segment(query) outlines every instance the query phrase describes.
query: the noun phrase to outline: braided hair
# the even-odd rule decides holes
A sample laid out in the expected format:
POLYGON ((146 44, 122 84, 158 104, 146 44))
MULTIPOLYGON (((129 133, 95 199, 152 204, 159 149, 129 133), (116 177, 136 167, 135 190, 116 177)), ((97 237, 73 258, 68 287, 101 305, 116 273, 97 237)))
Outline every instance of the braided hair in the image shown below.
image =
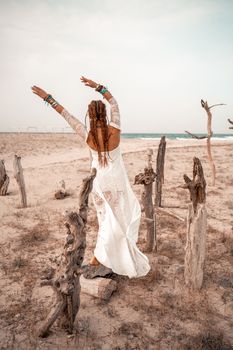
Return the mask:
POLYGON ((103 166, 107 166, 108 162, 107 158, 107 154, 109 157, 109 147, 108 143, 109 139, 108 128, 106 109, 106 108, 105 104, 101 101, 102 100, 96 101, 93 100, 88 106, 88 112, 90 120, 90 133, 91 133, 94 144, 97 149, 98 155, 98 160, 100 165, 103 166), (104 150, 103 155, 101 151, 101 146, 99 142, 97 130, 97 123, 99 122, 101 129, 102 137, 104 146, 104 150))

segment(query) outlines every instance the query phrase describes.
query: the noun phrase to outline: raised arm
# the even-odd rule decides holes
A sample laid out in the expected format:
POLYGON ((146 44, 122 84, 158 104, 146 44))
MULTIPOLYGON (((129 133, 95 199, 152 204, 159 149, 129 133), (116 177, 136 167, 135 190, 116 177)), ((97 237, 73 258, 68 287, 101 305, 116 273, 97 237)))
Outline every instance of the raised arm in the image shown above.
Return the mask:
POLYGON ((120 115, 119 108, 117 102, 110 92, 109 92, 107 88, 102 85, 98 84, 95 82, 91 80, 84 77, 80 77, 81 80, 85 85, 95 89, 97 91, 102 94, 103 97, 109 102, 110 106, 110 125, 120 130, 121 129, 120 124, 120 115))
POLYGON ((84 140, 85 140, 86 133, 84 124, 81 122, 67 111, 64 107, 55 100, 52 96, 42 89, 36 86, 34 86, 30 89, 32 89, 33 93, 37 95, 54 108, 58 113, 62 115, 62 116, 68 123, 75 132, 84 140))

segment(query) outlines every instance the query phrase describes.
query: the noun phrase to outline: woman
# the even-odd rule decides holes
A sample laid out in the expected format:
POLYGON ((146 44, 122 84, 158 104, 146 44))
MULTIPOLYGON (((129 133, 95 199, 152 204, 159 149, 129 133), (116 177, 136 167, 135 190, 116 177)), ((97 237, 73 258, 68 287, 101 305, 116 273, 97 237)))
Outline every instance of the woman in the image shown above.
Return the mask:
POLYGON ((141 214, 140 204, 133 192, 128 179, 119 147, 120 141, 120 116, 118 106, 116 101, 109 91, 104 87, 87 78, 81 77, 81 81, 87 86, 93 88, 97 91, 109 102, 111 111, 111 117, 108 125, 105 104, 101 101, 93 101, 89 104, 87 115, 89 116, 90 128, 89 132, 87 133, 84 126, 79 120, 75 118, 49 94, 38 87, 33 86, 32 91, 53 107, 57 112, 61 114, 74 130, 85 140, 91 151, 92 157, 92 167, 97 168, 97 174, 93 184, 93 200, 97 213, 99 225, 99 229, 96 246, 93 257, 90 263, 92 265, 102 264, 110 268, 117 274, 126 275, 131 278, 143 276, 147 274, 150 269, 147 257, 139 251, 136 245, 137 240, 141 214))

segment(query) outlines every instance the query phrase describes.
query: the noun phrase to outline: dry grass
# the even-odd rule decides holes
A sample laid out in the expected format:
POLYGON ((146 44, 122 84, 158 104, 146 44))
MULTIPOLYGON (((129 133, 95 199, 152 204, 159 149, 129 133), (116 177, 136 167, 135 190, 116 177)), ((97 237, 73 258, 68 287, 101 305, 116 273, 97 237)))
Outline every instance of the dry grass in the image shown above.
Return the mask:
POLYGON ((215 190, 210 190, 207 192, 207 196, 212 196, 213 195, 217 196, 221 193, 219 191, 215 190))
POLYGON ((223 233, 221 235, 221 244, 222 242, 225 246, 227 250, 230 254, 232 257, 233 255, 233 237, 229 236, 231 235, 225 235, 227 234, 223 233))
POLYGON ((227 186, 233 186, 233 180, 232 175, 230 178, 228 175, 225 182, 227 186))
POLYGON ((18 243, 20 248, 30 246, 38 245, 48 240, 49 236, 50 226, 51 219, 46 212, 40 212, 36 214, 34 218, 36 222, 38 223, 31 227, 26 226, 26 225, 23 220, 23 217, 17 213, 15 215, 17 219, 15 222, 11 222, 9 226, 16 229, 17 231, 21 232, 18 243))
POLYGON ((228 209, 233 210, 233 200, 229 201, 225 201, 224 203, 224 207, 225 205, 228 209))
POLYGON ((20 255, 11 260, 7 261, 1 261, 0 264, 1 268, 5 275, 6 276, 7 276, 13 281, 17 281, 18 279, 18 275, 21 274, 23 275, 29 266, 29 260, 24 258, 20 255))
POLYGON ((142 323, 136 322, 122 322, 119 328, 115 330, 115 334, 120 336, 126 338, 127 340, 123 347, 118 346, 112 349, 117 350, 126 349, 128 350, 145 349, 145 350, 152 346, 156 344, 156 343, 155 339, 150 337, 147 332, 144 328, 142 323))
POLYGON ((118 330, 117 331, 119 334, 130 335, 137 337, 140 331, 141 332, 143 329, 143 327, 141 323, 133 322, 123 322, 120 326, 118 330))
POLYGON ((8 223, 8 227, 15 229, 17 233, 18 232, 20 236, 18 241, 19 247, 20 248, 22 248, 28 246, 32 246, 41 244, 41 243, 46 241, 49 237, 49 224, 51 220, 51 219, 47 213, 43 211, 38 213, 34 216, 35 221, 38 221, 38 223, 31 227, 28 227, 25 223, 24 219, 26 218, 25 213, 19 212, 21 211, 16 211, 14 214, 15 220, 8 223))
POLYGON ((164 230, 174 232, 179 230, 183 225, 179 220, 177 220, 170 216, 165 214, 160 214, 158 215, 157 216, 157 226, 158 232, 162 232, 164 230))
POLYGON ((217 330, 206 330, 206 332, 202 334, 201 334, 194 338, 189 340, 189 341, 186 345, 185 350, 193 350, 194 348, 193 347, 195 343, 195 349, 196 350, 233 350, 233 348, 229 343, 225 341, 222 333, 221 333, 217 330))
POLYGON ((27 259, 23 259, 20 255, 19 257, 17 257, 13 260, 12 264, 12 268, 14 269, 16 268, 20 268, 24 267, 28 265, 28 261, 27 259))
POLYGON ((48 240, 49 234, 48 228, 43 225, 39 224, 38 224, 35 226, 30 230, 28 230, 25 234, 21 235, 20 240, 20 246, 24 246, 23 247, 27 246, 38 245, 48 240))

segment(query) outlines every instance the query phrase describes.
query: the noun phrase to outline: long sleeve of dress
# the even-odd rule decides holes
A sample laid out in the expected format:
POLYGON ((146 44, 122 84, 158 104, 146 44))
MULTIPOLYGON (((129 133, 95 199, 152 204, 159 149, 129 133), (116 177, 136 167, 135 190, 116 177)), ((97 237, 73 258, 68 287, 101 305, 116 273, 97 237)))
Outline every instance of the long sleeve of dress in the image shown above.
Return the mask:
POLYGON ((78 120, 78 119, 73 116, 65 109, 63 109, 61 113, 61 114, 63 117, 68 123, 75 132, 84 140, 85 140, 86 134, 86 132, 84 124, 78 120))
POLYGON ((121 129, 120 122, 120 114, 118 104, 114 97, 111 97, 110 101, 109 99, 110 107, 110 117, 111 117, 110 121, 110 125, 120 130, 121 129))

